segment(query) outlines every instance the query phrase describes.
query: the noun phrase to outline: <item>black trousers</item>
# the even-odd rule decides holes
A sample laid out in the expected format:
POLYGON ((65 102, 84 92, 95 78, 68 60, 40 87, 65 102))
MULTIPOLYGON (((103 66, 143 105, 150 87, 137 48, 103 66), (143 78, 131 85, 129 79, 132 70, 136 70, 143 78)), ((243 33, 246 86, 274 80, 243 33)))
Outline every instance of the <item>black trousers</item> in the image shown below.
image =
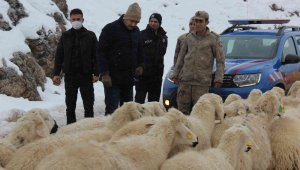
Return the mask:
POLYGON ((160 77, 155 77, 153 78, 149 77, 149 79, 147 78, 140 79, 136 84, 135 89, 136 89, 135 102, 143 104, 144 102, 145 104, 145 99, 148 92, 148 101, 159 101, 161 93, 162 78, 160 77))
POLYGON ((84 116, 87 117, 93 117, 94 115, 93 107, 94 103, 94 90, 93 86, 92 75, 90 74, 77 73, 75 74, 66 74, 65 77, 65 97, 66 107, 67 124, 71 123, 76 122, 76 115, 75 113, 76 105, 78 90, 79 88, 81 95, 85 112, 84 116))

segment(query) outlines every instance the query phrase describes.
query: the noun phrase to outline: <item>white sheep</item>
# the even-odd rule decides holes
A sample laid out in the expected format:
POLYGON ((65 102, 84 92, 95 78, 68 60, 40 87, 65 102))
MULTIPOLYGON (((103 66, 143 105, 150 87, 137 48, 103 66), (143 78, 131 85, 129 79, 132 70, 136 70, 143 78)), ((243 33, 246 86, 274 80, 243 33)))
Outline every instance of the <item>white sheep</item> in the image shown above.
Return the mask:
MULTIPOLYGON (((70 134, 80 132, 80 131, 91 130, 98 128, 103 128, 107 122, 108 122, 111 117, 112 116, 100 116, 102 117, 92 118, 88 118, 82 119, 76 122, 66 126, 60 128, 57 133, 60 134, 70 134)), ((140 112, 143 116, 159 116, 163 115, 166 111, 164 107, 161 103, 157 102, 148 102, 144 104, 134 103, 136 102, 130 102, 131 107, 134 112, 140 112), (136 111, 133 110, 135 107, 136 111)))
MULTIPOLYGON (((165 161, 162 166, 161 170, 181 170, 185 169, 206 170, 233 170, 238 169, 237 165, 239 161, 240 157, 250 150, 253 144, 253 140, 250 136, 248 128, 244 126, 240 125, 234 125, 226 131, 221 140, 220 144, 215 148, 208 149, 200 152, 194 151, 187 151, 179 154, 165 161)), ((244 170, 248 169, 251 170, 252 164, 251 158, 245 168, 244 166, 244 170)))
POLYGON ((194 145, 198 143, 197 136, 189 129, 184 125, 187 121, 186 117, 180 112, 174 109, 170 109, 150 130, 147 134, 122 138, 117 141, 113 141, 107 144, 85 143, 81 143, 71 147, 72 146, 65 147, 44 158, 37 167, 37 170, 52 169, 87 169, 85 170, 94 169, 115 169, 126 170, 131 169, 142 170, 140 169, 158 170, 163 162, 167 159, 168 154, 173 146, 177 144, 183 144, 194 145))
POLYGON ((246 100, 247 100, 247 102, 251 105, 255 104, 257 101, 262 95, 262 91, 259 89, 254 89, 252 90, 251 90, 246 100))
POLYGON ((42 138, 49 136, 51 131, 55 126, 55 122, 47 110, 41 109, 35 108, 37 109, 32 109, 24 114, 25 115, 18 119, 16 128, 12 129, 12 131, 7 135, 5 139, 9 141, 11 143, 17 148, 19 148, 29 143, 42 138))
POLYGON ((132 135, 139 135, 146 134, 150 129, 159 119, 159 117, 143 117, 143 118, 130 122, 124 126, 114 133, 110 140, 110 141, 114 141, 119 139, 123 137, 126 137, 132 135))
POLYGON ((15 146, 12 145, 9 141, 5 140, 0 140, 0 168, 1 166, 5 167, 7 164, 11 159, 11 158, 15 152, 16 150, 15 146))
POLYGON ((111 138, 112 134, 118 130, 129 122, 133 121, 142 117, 143 116, 141 112, 137 111, 136 107, 136 103, 132 102, 127 102, 120 107, 112 114, 105 127, 101 129, 89 130, 84 131, 70 135, 62 135, 60 134, 54 135, 46 139, 43 139, 25 146, 19 149, 14 155, 11 160, 5 168, 12 170, 17 170, 21 169, 26 170, 30 170, 34 169, 41 159, 42 160, 46 156, 50 154, 57 149, 67 145, 73 145, 79 142, 86 142, 91 140, 95 140, 99 142, 107 141, 111 138))
POLYGON ((5 120, 8 122, 15 122, 20 118, 26 113, 24 110, 18 109, 11 109, 9 112, 9 118, 8 116, 5 120))
MULTIPOLYGON (((300 125, 300 119, 294 116, 291 116, 291 114, 284 114, 283 112, 283 116, 281 113, 281 116, 273 120, 271 127, 271 137, 272 156, 273 156, 271 168, 277 170, 285 169, 286 170, 290 170, 299 169, 300 165, 300 128, 299 123, 300 125)), ((298 116, 299 116, 299 108, 295 110, 294 110, 298 116)))
POLYGON ((224 102, 224 105, 227 105, 234 101, 242 99, 240 95, 236 94, 233 93, 233 94, 228 95, 224 102))
POLYGON ((191 124, 191 128, 197 135, 201 140, 202 142, 197 147, 198 150, 206 149, 210 147, 211 146, 210 141, 211 135, 215 125, 215 121, 218 117, 222 123, 224 116, 223 103, 221 97, 215 94, 211 93, 207 93, 200 97, 196 104, 194 105, 190 115, 190 116, 187 117, 191 124))
POLYGON ((224 106, 224 117, 231 117, 239 115, 247 114, 249 111, 249 107, 246 102, 247 101, 241 100, 236 100, 224 106))
POLYGON ((262 95, 262 91, 258 89, 253 89, 249 94, 249 96, 245 99, 237 98, 229 103, 225 104, 225 101, 224 104, 224 111, 225 117, 231 117, 244 114, 250 113, 253 109, 252 107, 255 106, 256 103, 261 96, 262 95))
POLYGON ((300 81, 295 81, 290 88, 287 94, 287 96, 296 97, 297 97, 297 92, 300 88, 300 81))
POLYGON ((149 112, 150 117, 151 116, 162 116, 167 112, 166 109, 162 103, 153 101, 151 102, 147 102, 141 105, 149 112))
POLYGON ((282 106, 283 104, 284 108, 288 109, 291 108, 297 108, 300 104, 300 98, 296 97, 289 96, 285 96, 281 98, 282 106))
MULTIPOLYGON (((218 124, 215 128, 212 137, 212 145, 216 147, 219 143, 220 139, 224 133, 224 131, 232 126, 237 123, 242 123, 250 129, 251 135, 255 141, 259 149, 251 151, 251 157, 254 163, 252 169, 257 170, 264 170, 268 168, 271 163, 272 157, 271 144, 269 136, 270 132, 269 131, 271 122, 274 117, 278 114, 278 110, 280 103, 276 95, 274 92, 268 91, 262 95, 259 99, 257 103, 256 110, 257 115, 251 114, 240 116, 229 118, 224 120, 222 124, 218 124)), ((241 166, 243 167, 243 162, 241 162, 241 166)))
MULTIPOLYGON (((222 122, 224 117, 223 102, 221 97, 215 94, 211 93, 208 93, 201 96, 193 107, 190 115, 186 117, 188 118, 188 124, 187 126, 201 139, 201 143, 194 149, 199 150, 203 150, 211 147, 211 143, 210 141, 211 135, 215 125, 215 121, 218 117, 222 122)), ((181 145, 177 146, 170 152, 169 157, 171 157, 179 152, 181 152, 191 148, 184 146, 179 146, 181 145)))
POLYGON ((57 134, 70 134, 77 133, 82 131, 95 129, 97 128, 101 128, 105 127, 105 123, 106 123, 109 117, 107 116, 99 116, 101 117, 89 118, 85 118, 78 120, 78 121, 68 125, 62 127, 58 129, 57 134))
POLYGON ((1 139, 0 144, 1 142, 0 149, 0 165, 5 166, 12 157, 12 156, 16 150, 17 149, 22 147, 27 144, 48 136, 49 136, 52 130, 55 126, 56 125, 54 119, 52 118, 47 110, 35 108, 30 110, 24 114, 21 118, 17 120, 16 125, 16 127, 10 131, 8 135, 3 139, 1 139))

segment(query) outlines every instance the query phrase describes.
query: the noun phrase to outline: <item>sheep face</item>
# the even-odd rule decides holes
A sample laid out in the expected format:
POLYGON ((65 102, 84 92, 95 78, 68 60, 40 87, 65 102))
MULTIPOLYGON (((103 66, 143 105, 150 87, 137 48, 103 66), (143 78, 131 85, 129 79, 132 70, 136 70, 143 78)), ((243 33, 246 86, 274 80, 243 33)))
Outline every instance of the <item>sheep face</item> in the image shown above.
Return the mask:
POLYGON ((58 127, 55 121, 47 110, 43 109, 35 108, 36 109, 32 109, 27 112, 27 114, 33 114, 37 116, 38 115, 40 115, 43 120, 48 128, 50 133, 54 133, 56 132, 58 127))
POLYGON ((176 130, 176 133, 174 141, 174 145, 186 145, 194 147, 198 144, 198 137, 188 128, 183 123, 179 123, 175 126, 176 130))
POLYGON ((249 129, 245 126, 241 124, 235 124, 235 125, 226 130, 220 142, 221 146, 222 144, 226 144, 225 145, 232 142, 232 144, 237 143, 239 144, 234 147, 236 147, 240 148, 240 151, 247 152, 248 152, 252 149, 258 149, 257 145, 251 136, 251 133, 249 129))
POLYGON ((269 115, 273 115, 273 116, 277 115, 279 110, 278 110, 280 106, 280 102, 277 96, 273 92, 269 91, 265 93, 264 93, 258 101, 257 104, 257 106, 255 107, 258 112, 262 111, 263 112, 269 115))
POLYGON ((168 110, 170 111, 165 115, 171 121, 174 126, 175 130, 175 137, 173 142, 173 146, 181 144, 195 147, 198 143, 198 138, 188 127, 190 124, 187 118, 183 113, 176 109, 172 108, 168 110))
POLYGON ((17 148, 19 148, 29 143, 38 139, 43 138, 49 136, 50 132, 50 131, 40 114, 36 113, 31 113, 30 116, 26 115, 21 118, 17 121, 17 127, 10 132, 7 137, 13 145, 17 148))

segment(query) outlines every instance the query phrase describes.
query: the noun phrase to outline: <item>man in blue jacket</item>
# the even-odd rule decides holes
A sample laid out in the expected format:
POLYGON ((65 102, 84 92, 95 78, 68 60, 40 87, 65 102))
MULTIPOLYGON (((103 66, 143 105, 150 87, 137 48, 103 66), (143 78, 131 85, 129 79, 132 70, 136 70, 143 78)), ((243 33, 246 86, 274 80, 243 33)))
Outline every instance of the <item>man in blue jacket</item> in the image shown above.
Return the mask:
POLYGON ((113 22, 108 24, 103 28, 99 38, 99 42, 97 51, 97 55, 98 63, 100 70, 100 79, 104 85, 105 101, 106 106, 105 111, 105 115, 112 114, 116 108, 117 109, 119 105, 121 106, 124 102, 133 101, 133 93, 134 77, 142 74, 143 69, 141 66, 143 61, 143 57, 142 46, 140 38, 140 31, 137 25, 139 23, 141 16, 141 9, 137 3, 133 3, 133 4, 129 6, 127 12, 123 15, 117 20, 113 22))

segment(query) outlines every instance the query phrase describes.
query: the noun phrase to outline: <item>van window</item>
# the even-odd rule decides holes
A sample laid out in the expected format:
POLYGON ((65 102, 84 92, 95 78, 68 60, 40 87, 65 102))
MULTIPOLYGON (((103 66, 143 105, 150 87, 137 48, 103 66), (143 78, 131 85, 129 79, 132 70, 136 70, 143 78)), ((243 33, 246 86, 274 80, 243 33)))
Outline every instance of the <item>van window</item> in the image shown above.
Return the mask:
POLYGON ((295 54, 296 56, 296 51, 294 43, 292 37, 291 37, 287 39, 284 44, 283 52, 283 56, 286 56, 288 54, 295 54))

